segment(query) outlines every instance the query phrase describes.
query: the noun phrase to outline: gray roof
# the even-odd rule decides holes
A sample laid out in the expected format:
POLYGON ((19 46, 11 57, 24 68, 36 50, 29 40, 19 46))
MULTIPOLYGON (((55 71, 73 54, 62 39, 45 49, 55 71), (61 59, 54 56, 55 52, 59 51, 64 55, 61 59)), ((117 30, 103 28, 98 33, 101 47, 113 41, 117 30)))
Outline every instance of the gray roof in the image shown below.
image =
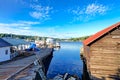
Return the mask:
POLYGON ((11 44, 7 42, 0 38, 0 47, 4 47, 13 46, 11 44))
POLYGON ((16 39, 8 37, 6 37, 2 38, 2 39, 14 46, 16 46, 22 44, 30 44, 30 43, 22 39, 16 39))

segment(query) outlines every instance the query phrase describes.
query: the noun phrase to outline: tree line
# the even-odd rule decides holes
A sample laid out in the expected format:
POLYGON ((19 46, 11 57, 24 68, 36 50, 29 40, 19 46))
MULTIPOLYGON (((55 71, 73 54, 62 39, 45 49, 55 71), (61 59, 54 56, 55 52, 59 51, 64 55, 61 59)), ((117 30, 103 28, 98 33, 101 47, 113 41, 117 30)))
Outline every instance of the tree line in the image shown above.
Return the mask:
MULTIPOLYGON (((30 41, 41 40, 45 40, 49 37, 44 37, 36 36, 32 36, 22 35, 12 34, 0 33, 0 38, 6 37, 10 37, 20 39, 24 39, 30 41)), ((57 41, 82 41, 88 38, 90 36, 84 36, 82 37, 74 38, 64 39, 54 38, 56 42, 57 41)))
POLYGON ((82 41, 88 38, 89 37, 91 36, 84 36, 82 37, 75 38, 71 38, 68 40, 73 41, 82 41))
POLYGON ((7 37, 9 37, 19 39, 24 39, 30 41, 39 40, 43 40, 44 39, 45 41, 47 37, 32 36, 22 35, 10 34, 0 33, 0 38, 7 37))

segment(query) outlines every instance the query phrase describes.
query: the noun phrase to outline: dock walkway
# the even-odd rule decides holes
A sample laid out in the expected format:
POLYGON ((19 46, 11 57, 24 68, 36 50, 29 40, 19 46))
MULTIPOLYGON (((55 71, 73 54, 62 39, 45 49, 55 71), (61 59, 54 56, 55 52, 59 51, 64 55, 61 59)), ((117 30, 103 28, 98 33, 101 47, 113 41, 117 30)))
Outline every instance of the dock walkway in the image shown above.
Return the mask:
MULTIPOLYGON (((13 80, 10 78, 17 74, 21 71, 28 67, 29 66, 33 64, 33 63, 36 59, 36 55, 32 55, 34 56, 31 56, 21 59, 14 61, 13 61, 0 65, 0 80, 13 80)), ((43 49, 41 49, 39 53, 40 54, 40 58, 43 58, 50 54, 51 49, 47 48, 43 49)))

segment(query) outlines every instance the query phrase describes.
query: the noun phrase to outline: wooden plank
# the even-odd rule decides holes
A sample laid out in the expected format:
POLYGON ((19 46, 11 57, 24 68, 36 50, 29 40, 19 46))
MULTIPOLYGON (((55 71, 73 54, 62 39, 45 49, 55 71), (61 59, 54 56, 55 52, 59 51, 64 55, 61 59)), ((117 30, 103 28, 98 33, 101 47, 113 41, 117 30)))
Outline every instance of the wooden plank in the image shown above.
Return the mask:
POLYGON ((111 35, 120 35, 120 30, 116 30, 112 32, 111 35))
POLYGON ((112 80, 114 79, 110 78, 109 79, 110 75, 100 74, 92 74, 93 77, 92 80, 112 80))
POLYGON ((110 71, 104 70, 97 70, 93 69, 91 70, 90 68, 92 76, 94 74, 101 75, 99 74, 106 75, 110 75, 108 76, 113 75, 117 75, 118 72, 114 70, 108 70, 110 71))
POLYGON ((120 65, 120 60, 110 60, 98 59, 91 59, 90 62, 90 64, 95 64, 93 63, 98 64, 96 63, 101 64, 99 63, 104 64, 102 63, 107 64, 112 64, 118 66, 116 65, 120 65))
POLYGON ((119 68, 116 66, 110 66, 98 65, 90 65, 90 68, 100 69, 111 70, 117 70, 119 68))
POLYGON ((97 63, 99 62, 93 62, 95 63, 91 62, 90 65, 96 65, 100 66, 98 65, 110 66, 114 66, 118 67, 120 64, 120 63, 113 63, 115 62, 111 63, 110 62, 106 64, 104 61, 104 63, 102 62, 97 63))

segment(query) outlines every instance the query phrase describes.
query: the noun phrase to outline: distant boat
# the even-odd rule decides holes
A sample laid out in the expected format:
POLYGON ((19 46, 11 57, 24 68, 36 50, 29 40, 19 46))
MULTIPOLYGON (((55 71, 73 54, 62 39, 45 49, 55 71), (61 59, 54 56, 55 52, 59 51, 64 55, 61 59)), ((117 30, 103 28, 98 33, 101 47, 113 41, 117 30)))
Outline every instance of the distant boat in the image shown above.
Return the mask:
POLYGON ((56 42, 55 47, 60 47, 60 43, 58 42, 56 42))
POLYGON ((52 38, 47 38, 46 41, 47 44, 55 44, 55 40, 52 38))

